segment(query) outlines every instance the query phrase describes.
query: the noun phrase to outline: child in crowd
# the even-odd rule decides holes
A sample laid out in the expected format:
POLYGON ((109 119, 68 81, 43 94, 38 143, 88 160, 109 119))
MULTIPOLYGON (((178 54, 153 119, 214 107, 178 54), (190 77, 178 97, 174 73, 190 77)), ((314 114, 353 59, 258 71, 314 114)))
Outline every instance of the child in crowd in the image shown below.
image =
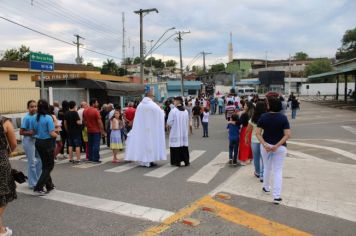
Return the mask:
POLYGON ((209 137, 208 134, 208 130, 209 114, 209 109, 206 107, 204 110, 202 119, 203 131, 203 137, 209 137))
POLYGON ((236 166, 237 164, 237 159, 239 143, 239 139, 240 125, 239 118, 237 114, 233 114, 231 117, 231 120, 229 121, 228 122, 227 128, 229 133, 229 164, 232 165, 236 166))
POLYGON ((122 116, 119 110, 116 110, 113 117, 110 120, 112 129, 110 137, 110 147, 113 151, 113 158, 112 163, 118 163, 120 162, 118 158, 117 159, 117 154, 118 150, 122 151, 123 147, 121 135, 121 130, 124 126, 122 116))

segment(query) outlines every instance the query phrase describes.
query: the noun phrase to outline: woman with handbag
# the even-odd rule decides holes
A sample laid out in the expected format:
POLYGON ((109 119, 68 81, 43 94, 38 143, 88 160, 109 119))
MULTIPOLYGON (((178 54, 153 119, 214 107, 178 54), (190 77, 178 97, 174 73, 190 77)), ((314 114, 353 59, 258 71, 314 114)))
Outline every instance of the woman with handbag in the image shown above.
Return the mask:
POLYGON ((2 222, 2 217, 6 207, 8 203, 12 201, 17 198, 16 189, 16 185, 12 173, 10 164, 8 158, 9 153, 15 150, 16 146, 17 146, 17 142, 13 126, 9 120, 4 118, 0 116, 0 236, 12 236, 12 230, 4 226, 2 222))

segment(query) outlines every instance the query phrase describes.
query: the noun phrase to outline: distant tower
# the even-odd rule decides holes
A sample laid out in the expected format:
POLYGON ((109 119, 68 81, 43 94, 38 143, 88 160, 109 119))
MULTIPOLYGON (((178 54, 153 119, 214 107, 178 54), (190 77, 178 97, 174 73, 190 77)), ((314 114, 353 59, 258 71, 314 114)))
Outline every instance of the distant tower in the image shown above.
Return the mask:
POLYGON ((232 62, 233 60, 233 51, 232 36, 232 32, 230 32, 230 41, 228 45, 228 62, 232 62))

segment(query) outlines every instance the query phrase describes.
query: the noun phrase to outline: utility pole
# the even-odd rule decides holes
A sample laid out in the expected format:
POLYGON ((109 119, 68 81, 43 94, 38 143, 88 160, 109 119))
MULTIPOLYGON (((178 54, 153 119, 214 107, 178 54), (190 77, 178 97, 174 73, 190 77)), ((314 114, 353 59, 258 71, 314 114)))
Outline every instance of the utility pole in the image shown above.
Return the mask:
POLYGON ((185 32, 180 31, 176 34, 178 34, 177 40, 179 41, 180 60, 181 79, 181 94, 183 98, 184 96, 184 79, 183 70, 182 53, 182 46, 181 48, 182 35, 185 34, 190 33, 190 31, 187 31, 185 32))
POLYGON ((266 50, 265 52, 265 69, 267 69, 267 56, 268 52, 266 50))
POLYGON ((209 54, 213 54, 209 52, 203 52, 205 51, 201 52, 201 53, 203 56, 203 70, 205 74, 206 72, 206 67, 205 60, 205 56, 209 54))
POLYGON ((125 41, 125 14, 126 13, 122 12, 122 20, 123 30, 122 34, 123 32, 122 47, 122 65, 124 68, 125 69, 126 69, 125 62, 125 52, 126 48, 125 41))
POLYGON ((144 77, 144 60, 143 43, 143 13, 148 14, 153 11, 156 11, 154 12, 158 13, 158 10, 155 8, 150 8, 152 9, 142 9, 135 11, 134 12, 134 13, 139 15, 140 17, 140 65, 140 76, 141 82, 143 85, 144 77))
POLYGON ((79 42, 81 38, 82 39, 84 40, 86 39, 82 37, 77 34, 73 36, 77 37, 76 38, 76 42, 72 42, 77 46, 77 58, 75 60, 77 64, 81 64, 83 61, 84 60, 80 57, 79 52, 79 47, 83 45, 84 44, 82 44, 79 42))
POLYGON ((291 93, 291 54, 289 54, 289 81, 288 85, 289 89, 288 90, 289 96, 291 93))

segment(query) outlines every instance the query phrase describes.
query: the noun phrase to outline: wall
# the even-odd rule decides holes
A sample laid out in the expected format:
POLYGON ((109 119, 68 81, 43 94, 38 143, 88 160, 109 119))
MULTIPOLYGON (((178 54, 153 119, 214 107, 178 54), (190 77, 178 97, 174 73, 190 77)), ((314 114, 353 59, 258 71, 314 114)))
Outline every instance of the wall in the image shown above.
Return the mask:
POLYGON ((26 104, 27 106, 27 101, 32 99, 36 101, 40 98, 40 89, 38 88, 0 88, 0 114, 15 113, 21 112, 25 112, 27 109, 26 104))
POLYGON ((31 75, 33 75, 36 73, 24 72, 15 72, 5 71, 1 71, 0 74, 0 88, 35 88, 35 82, 31 81, 31 75), (13 80, 15 81, 10 80, 9 77, 10 74, 17 74, 18 76, 18 80, 13 80))
MULTIPOLYGON (((304 83, 306 84, 302 84, 301 89, 300 88, 301 95, 316 95, 319 90, 322 96, 323 95, 336 95, 336 83, 304 83), (309 85, 309 90, 306 89, 306 85, 309 85)), ((339 83, 339 95, 343 95, 344 93, 344 83, 339 83)), ((355 87, 354 82, 349 82, 348 85, 348 90, 350 89, 354 90, 355 87)))

